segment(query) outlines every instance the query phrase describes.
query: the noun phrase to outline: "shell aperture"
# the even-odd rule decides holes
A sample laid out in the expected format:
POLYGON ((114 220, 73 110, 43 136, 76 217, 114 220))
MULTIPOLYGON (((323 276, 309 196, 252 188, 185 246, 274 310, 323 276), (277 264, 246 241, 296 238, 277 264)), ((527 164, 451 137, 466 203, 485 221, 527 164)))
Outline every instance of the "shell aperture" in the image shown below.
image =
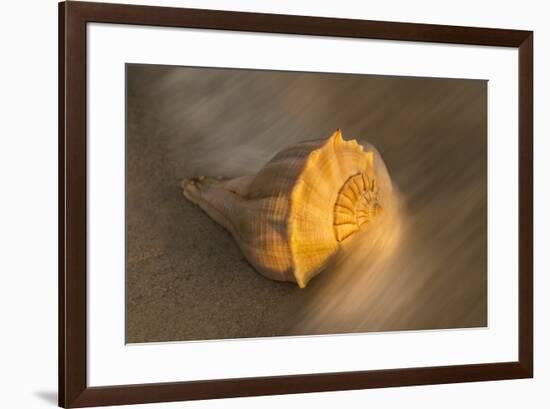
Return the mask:
POLYGON ((368 144, 364 147, 354 140, 344 141, 341 131, 337 130, 329 138, 303 142, 287 147, 275 155, 256 175, 224 180, 204 177, 184 180, 182 184, 184 196, 199 207, 231 233, 246 258, 259 273, 273 280, 295 282, 303 289, 315 275, 320 273, 337 252, 344 241, 375 219, 391 196, 392 186, 387 170, 379 154, 373 146, 368 144))

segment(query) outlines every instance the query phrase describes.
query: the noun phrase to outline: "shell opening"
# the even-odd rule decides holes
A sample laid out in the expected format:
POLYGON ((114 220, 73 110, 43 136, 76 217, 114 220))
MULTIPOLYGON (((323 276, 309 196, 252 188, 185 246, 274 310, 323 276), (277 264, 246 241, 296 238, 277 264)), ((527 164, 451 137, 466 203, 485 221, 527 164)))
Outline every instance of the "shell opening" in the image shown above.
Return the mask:
POLYGON ((382 209, 378 201, 378 187, 374 176, 369 177, 366 173, 359 173, 350 177, 343 185, 339 192, 334 206, 333 223, 335 236, 337 241, 341 242, 356 232, 365 224, 371 222, 382 209))

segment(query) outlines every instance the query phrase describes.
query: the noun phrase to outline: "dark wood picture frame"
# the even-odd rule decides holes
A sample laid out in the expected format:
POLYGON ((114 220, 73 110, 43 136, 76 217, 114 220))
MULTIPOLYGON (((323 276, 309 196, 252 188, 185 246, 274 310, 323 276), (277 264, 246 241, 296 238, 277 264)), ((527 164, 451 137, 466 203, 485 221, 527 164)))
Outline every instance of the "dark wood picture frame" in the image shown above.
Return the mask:
POLYGON ((81 407, 280 394, 461 382, 529 378, 533 375, 533 33, 528 31, 356 20, 189 9, 81 2, 59 3, 59 405, 63 407, 81 407), (86 99, 86 25, 90 22, 211 29, 342 37, 513 47, 519 48, 519 241, 519 294, 519 361, 511 362, 298 375, 98 387, 87 386, 86 235, 87 230, 86 99))

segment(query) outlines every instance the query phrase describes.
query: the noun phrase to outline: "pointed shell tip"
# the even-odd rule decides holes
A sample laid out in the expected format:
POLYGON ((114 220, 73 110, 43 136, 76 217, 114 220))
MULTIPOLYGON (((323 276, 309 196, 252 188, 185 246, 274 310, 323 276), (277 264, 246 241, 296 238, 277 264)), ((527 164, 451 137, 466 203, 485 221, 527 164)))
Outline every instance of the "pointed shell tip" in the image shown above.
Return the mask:
POLYGON ((333 134, 330 139, 332 139, 334 144, 336 144, 340 143, 344 141, 343 138, 341 130, 338 128, 333 134))

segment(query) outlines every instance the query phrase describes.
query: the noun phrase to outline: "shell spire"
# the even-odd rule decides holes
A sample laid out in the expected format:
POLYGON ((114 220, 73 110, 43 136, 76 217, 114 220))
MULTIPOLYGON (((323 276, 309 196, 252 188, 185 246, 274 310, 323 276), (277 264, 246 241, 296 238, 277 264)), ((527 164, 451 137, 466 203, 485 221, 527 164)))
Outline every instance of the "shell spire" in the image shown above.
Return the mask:
POLYGON ((373 220, 379 213, 391 194, 391 182, 384 164, 375 148, 371 144, 364 147, 355 140, 345 141, 339 128, 327 139, 308 141, 287 147, 275 155, 256 175, 221 181, 216 179, 204 178, 183 181, 182 186, 185 197, 202 208, 210 217, 230 231, 248 261, 263 275, 274 280, 295 282, 303 289, 310 279, 322 271, 344 241, 373 220))

